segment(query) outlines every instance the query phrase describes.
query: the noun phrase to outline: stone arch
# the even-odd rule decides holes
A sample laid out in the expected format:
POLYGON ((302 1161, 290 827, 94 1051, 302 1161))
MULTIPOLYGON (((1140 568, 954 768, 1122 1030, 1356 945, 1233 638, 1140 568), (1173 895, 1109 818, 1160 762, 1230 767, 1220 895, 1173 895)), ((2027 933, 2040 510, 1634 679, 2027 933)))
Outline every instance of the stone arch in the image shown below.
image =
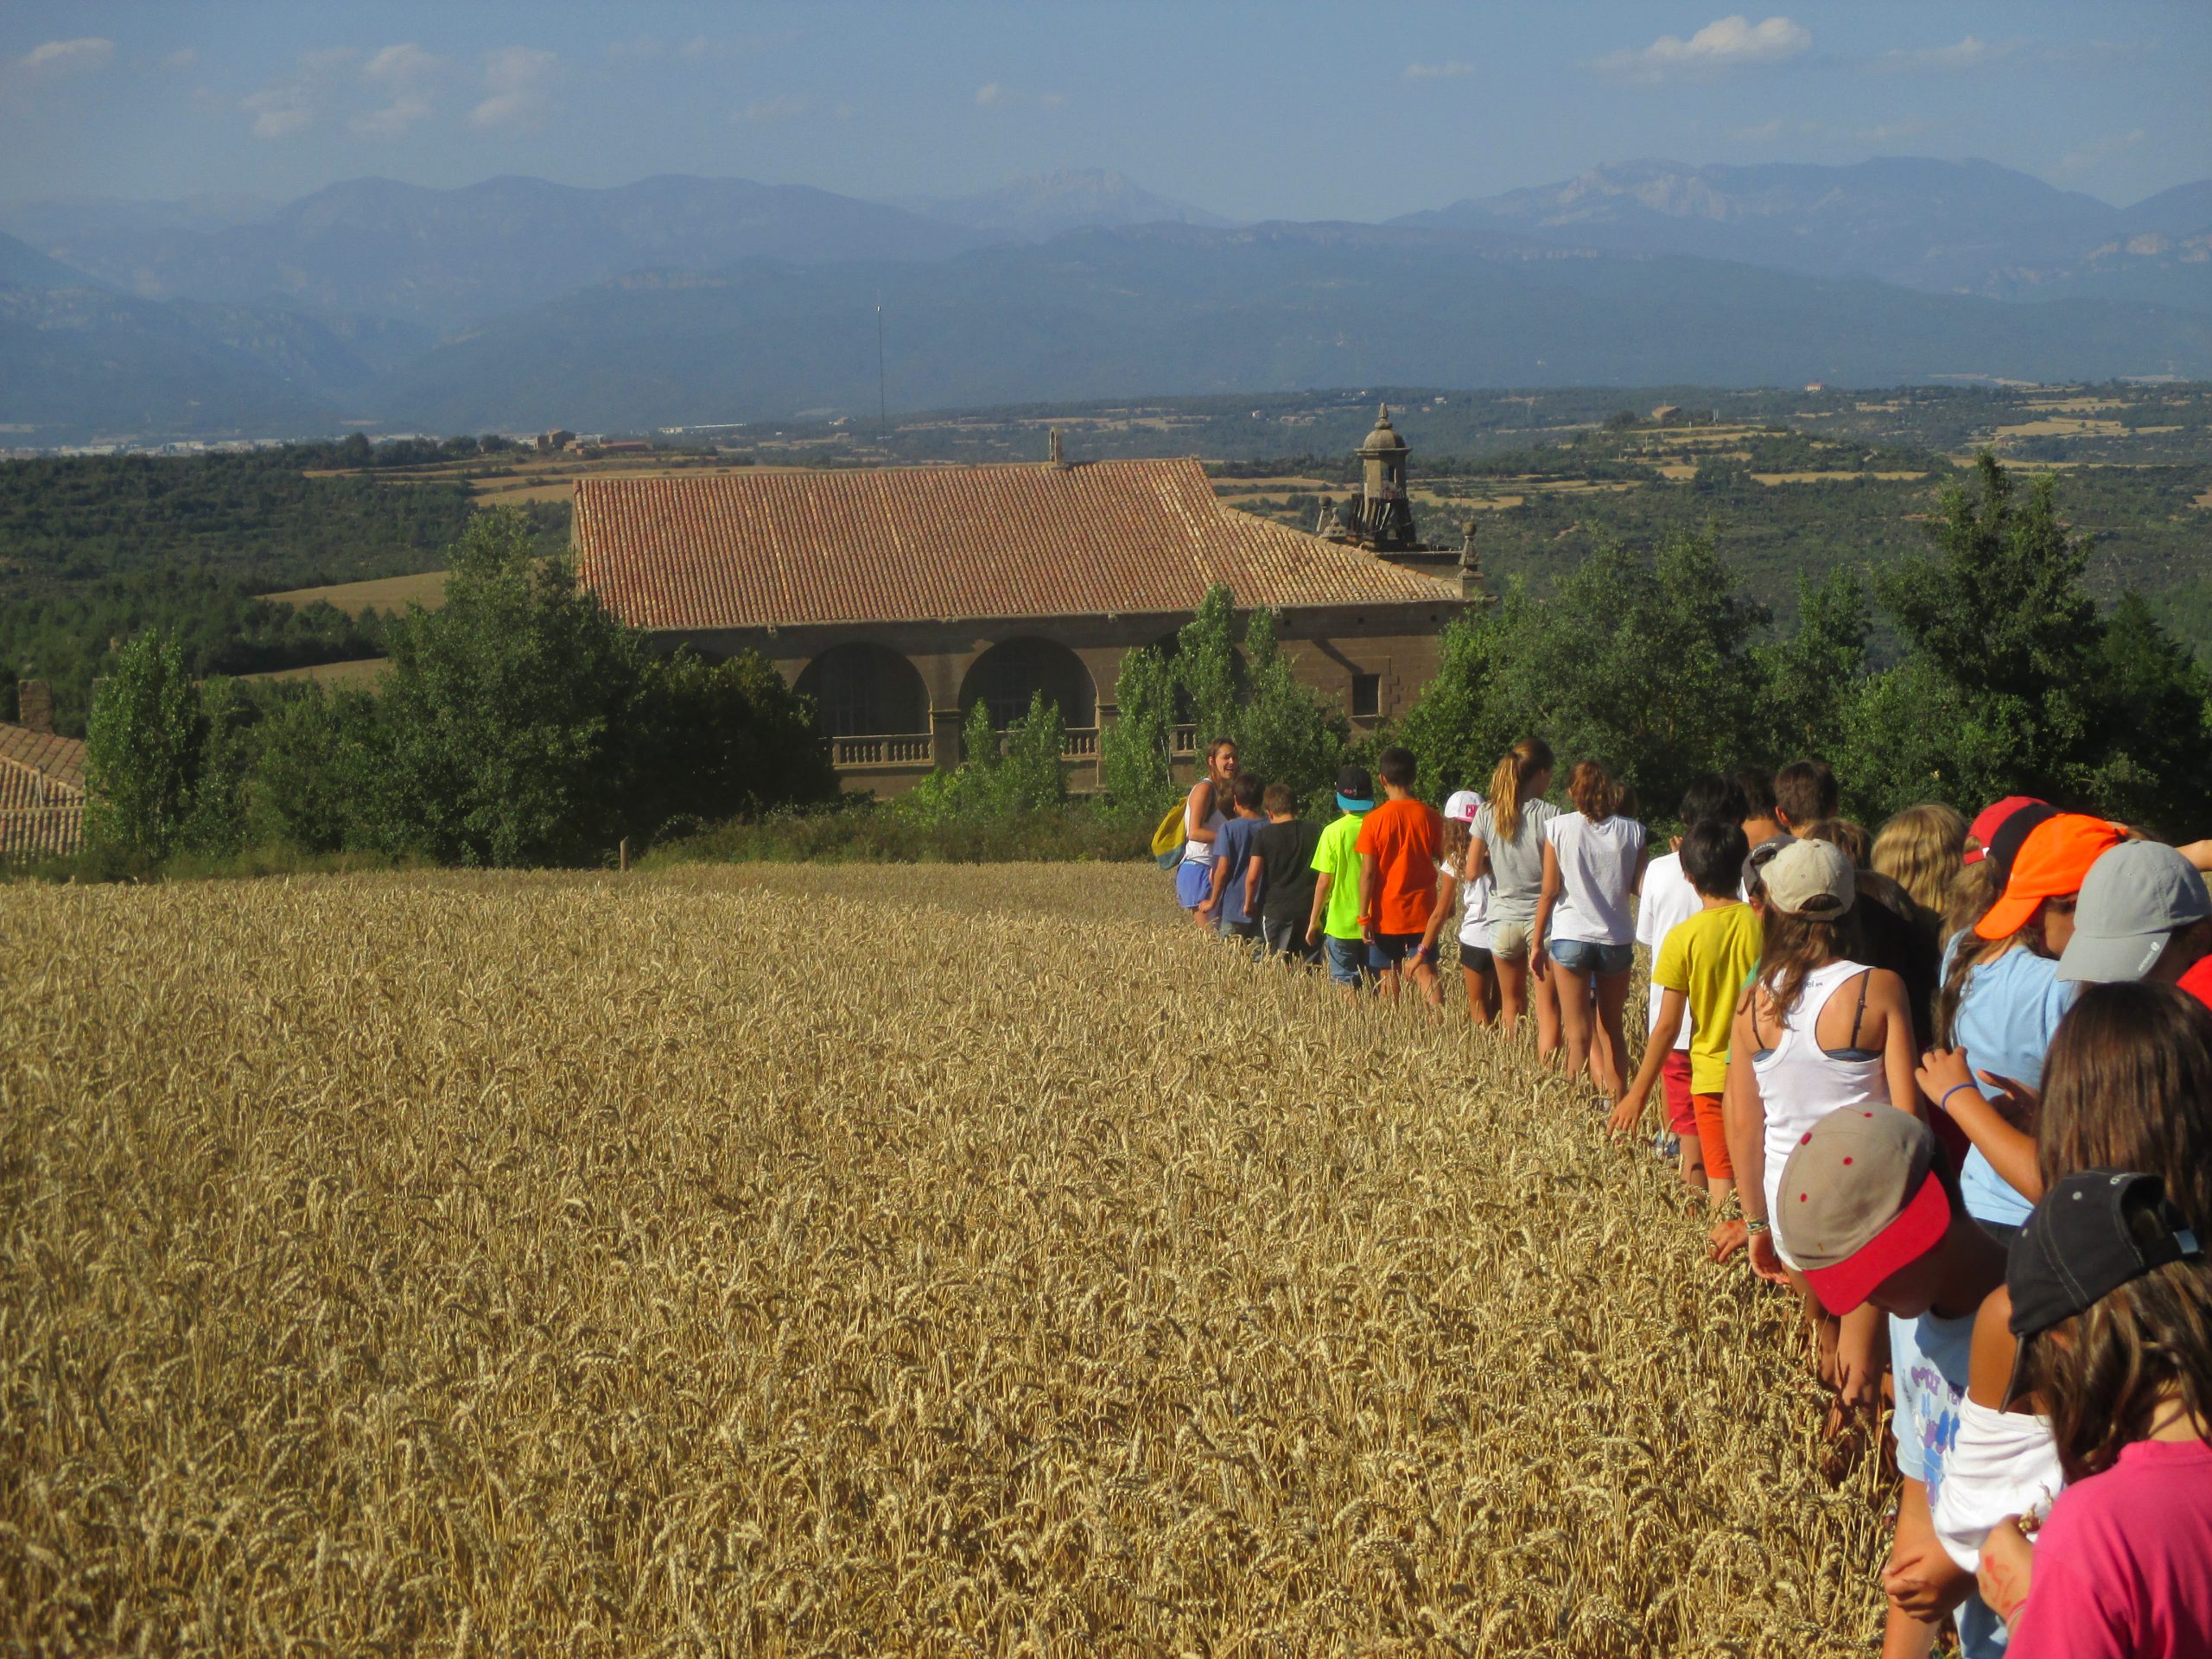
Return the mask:
POLYGON ((976 659, 963 679, 958 703, 964 711, 980 701, 989 708, 993 727, 1003 729, 1027 711, 1033 695, 1041 691, 1046 702, 1057 704, 1065 726, 1088 728, 1096 724, 1098 696, 1090 672, 1073 651, 1054 641, 1028 635, 995 644, 976 659))
POLYGON ((875 642, 855 640, 835 645, 817 656, 798 676, 794 689, 816 699, 819 725, 830 736, 919 734, 931 731, 930 699, 921 675, 903 655, 875 642))

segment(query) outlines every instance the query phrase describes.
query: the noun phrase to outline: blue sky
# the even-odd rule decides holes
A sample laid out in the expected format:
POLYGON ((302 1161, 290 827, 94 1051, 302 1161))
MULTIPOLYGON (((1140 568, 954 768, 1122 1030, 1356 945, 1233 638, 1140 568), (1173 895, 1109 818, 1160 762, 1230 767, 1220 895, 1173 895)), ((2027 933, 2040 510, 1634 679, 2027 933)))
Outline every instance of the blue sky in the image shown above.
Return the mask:
POLYGON ((1611 159, 1847 162, 1881 154, 1986 158, 2120 203, 2212 174, 2212 6, 2202 0, 2004 0, 2004 3, 1783 3, 1782 9, 1616 0, 1545 4, 1069 3, 566 3, 555 0, 331 4, 14 0, 0 11, 0 200, 94 195, 168 198, 233 191, 282 200, 363 174, 449 187, 507 172, 605 186, 661 171, 735 175, 879 198, 963 193, 1058 167, 1109 167, 1155 191, 1237 217, 1376 218, 1560 178, 1611 159))

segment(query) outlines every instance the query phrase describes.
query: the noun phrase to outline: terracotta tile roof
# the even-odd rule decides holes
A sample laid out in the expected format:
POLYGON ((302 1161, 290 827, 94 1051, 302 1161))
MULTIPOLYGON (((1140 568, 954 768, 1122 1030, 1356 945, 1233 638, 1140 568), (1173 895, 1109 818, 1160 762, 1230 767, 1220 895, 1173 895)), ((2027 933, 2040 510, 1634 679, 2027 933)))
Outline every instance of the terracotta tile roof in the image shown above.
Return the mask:
POLYGON ((1046 464, 754 473, 731 471, 677 478, 582 478, 575 484, 574 532, 579 575, 618 614, 641 627, 698 629, 850 622, 1192 612, 1213 582, 1227 582, 1241 607, 1456 603, 1458 587, 1224 506, 1196 460, 1100 461, 1062 468, 1046 464))
POLYGON ((73 855, 83 847, 84 742, 0 723, 0 862, 36 856, 73 855))
POLYGON ((84 836, 84 807, 80 804, 21 810, 0 810, 0 862, 44 856, 69 856, 82 849, 84 836))
POLYGON ((37 772, 81 793, 85 774, 85 744, 82 741, 32 730, 19 725, 0 723, 0 764, 8 763, 37 772))

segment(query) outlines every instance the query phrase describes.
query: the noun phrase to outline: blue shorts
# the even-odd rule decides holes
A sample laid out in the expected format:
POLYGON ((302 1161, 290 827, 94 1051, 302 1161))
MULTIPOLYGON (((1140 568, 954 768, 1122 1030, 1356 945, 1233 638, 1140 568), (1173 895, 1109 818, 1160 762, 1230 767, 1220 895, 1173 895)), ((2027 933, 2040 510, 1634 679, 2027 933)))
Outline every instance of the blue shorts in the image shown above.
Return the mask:
POLYGON ((1344 939, 1325 934, 1324 941, 1332 983, 1356 988, 1363 985, 1369 978, 1368 948, 1363 939, 1344 939))
POLYGON ((1623 975, 1629 971, 1633 963, 1633 945, 1553 938, 1548 947, 1554 961, 1571 972, 1588 976, 1623 975))
POLYGON ((1186 861, 1179 867, 1176 880, 1176 893, 1179 905, 1186 911, 1194 910, 1208 897, 1211 887, 1212 866, 1211 862, 1201 864, 1186 861))
POLYGON ((1403 966, 1410 968, 1417 957, 1423 936, 1419 933, 1407 934, 1379 934, 1367 947, 1368 967, 1378 973, 1396 970, 1403 966))

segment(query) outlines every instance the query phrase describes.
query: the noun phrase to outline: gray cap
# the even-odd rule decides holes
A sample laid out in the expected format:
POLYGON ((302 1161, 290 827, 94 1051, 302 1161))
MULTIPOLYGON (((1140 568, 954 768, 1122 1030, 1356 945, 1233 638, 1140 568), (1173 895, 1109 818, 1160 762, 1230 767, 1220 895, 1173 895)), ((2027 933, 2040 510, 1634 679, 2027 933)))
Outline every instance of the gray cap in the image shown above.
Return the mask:
POLYGON ((2102 982, 2139 980, 2158 960, 2172 932, 2212 915, 2212 899, 2201 876, 2175 849, 2152 842, 2123 842, 2104 852, 2093 861, 2079 891, 2074 934, 2061 957, 2056 976, 2064 980, 2102 982))

